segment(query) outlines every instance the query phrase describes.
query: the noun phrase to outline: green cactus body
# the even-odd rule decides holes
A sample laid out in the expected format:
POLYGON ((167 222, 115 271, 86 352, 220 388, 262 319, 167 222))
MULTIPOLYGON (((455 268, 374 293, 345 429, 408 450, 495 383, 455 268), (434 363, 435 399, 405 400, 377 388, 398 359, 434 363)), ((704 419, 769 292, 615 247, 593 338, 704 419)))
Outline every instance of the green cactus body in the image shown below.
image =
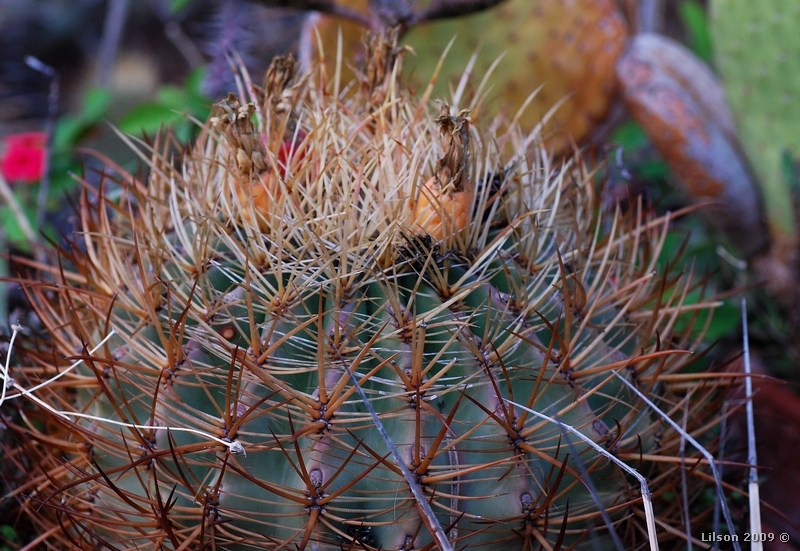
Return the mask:
MULTIPOLYGON (((692 343, 673 330, 691 284, 681 277, 655 274, 666 223, 638 210, 629 217, 597 209, 593 178, 574 160, 555 168, 512 127, 497 135, 483 134, 466 119, 443 110, 438 118, 396 83, 400 63, 389 54, 383 76, 345 100, 311 77, 269 85, 251 107, 229 97, 178 169, 157 149, 150 151, 148 184, 122 178, 120 198, 83 199, 83 248, 70 253, 62 285, 29 287, 43 322, 50 329, 57 356, 66 356, 114 331, 112 339, 41 397, 69 415, 25 428, 60 446, 27 446, 25 453, 39 464, 41 489, 29 502, 31 514, 56 547, 138 549, 432 549, 431 528, 347 371, 354 375, 454 548, 513 549, 614 547, 600 510, 606 510, 620 538, 634 549, 645 533, 639 484, 572 433, 507 403, 511 400, 560 420, 661 483, 654 500, 674 489, 680 439, 614 377, 617 371, 671 411, 687 401, 696 412, 686 430, 713 425, 711 393, 688 393, 668 377, 686 367, 685 356, 662 352, 692 343), (439 241, 418 218, 423 184, 431 178, 442 191, 428 201, 455 222, 439 241), (299 129, 307 136, 305 157, 294 166, 277 169, 277 146, 299 129), (459 192, 471 198, 466 212, 446 211, 459 192), (639 459, 662 454, 664 463, 639 459), (511 159, 500 153, 514 143, 511 159)), ((24 368, 14 377, 31 385, 51 372, 24 368)), ((663 522, 682 522, 680 508, 662 506, 663 522)), ((689 494, 695 498, 703 485, 694 482, 689 494)))
POLYGON ((787 155, 796 162, 800 155, 800 136, 797 131, 800 120, 800 104, 797 100, 797 92, 800 88, 800 43, 797 39, 797 30, 800 26, 800 0, 767 0, 763 2, 749 2, 745 0, 711 0, 711 28, 716 62, 725 82, 727 95, 739 126, 739 135, 762 186, 769 220, 782 241, 796 244, 796 229, 784 159, 787 155))

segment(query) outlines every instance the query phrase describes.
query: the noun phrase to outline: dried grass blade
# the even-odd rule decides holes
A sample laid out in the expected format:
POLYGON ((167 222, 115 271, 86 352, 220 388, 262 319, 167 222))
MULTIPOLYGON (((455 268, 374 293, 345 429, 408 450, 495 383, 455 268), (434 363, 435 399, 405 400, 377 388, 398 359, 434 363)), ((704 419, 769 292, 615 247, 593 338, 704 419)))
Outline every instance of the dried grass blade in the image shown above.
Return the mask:
POLYGON ((390 451, 410 489, 422 514, 423 519, 440 551, 453 551, 453 548, 434 513, 419 484, 409 470, 405 461, 383 425, 379 417, 344 357, 339 353, 339 359, 351 380, 359 396, 369 413, 377 429, 390 451))
MULTIPOLYGON (((749 337, 747 319, 747 310, 746 299, 742 298, 743 349, 744 350, 745 390, 748 445, 748 463, 750 467, 748 475, 748 488, 750 523, 750 534, 761 534, 761 522, 759 490, 757 468, 757 458, 753 407, 753 394, 749 348, 749 337)), ((761 540, 754 541, 751 545, 751 551, 760 551, 764 548, 761 540)))
MULTIPOLYGON (((671 426, 677 432, 685 437, 707 460, 712 471, 716 486, 717 497, 722 507, 722 509, 730 535, 737 533, 733 524, 730 511, 725 500, 722 480, 714 458, 712 454, 686 431, 665 413, 637 388, 615 370, 614 375, 630 389, 645 403, 671 426)), ((742 551, 738 542, 733 541, 735 551, 742 551)))
POLYGON ((633 468, 626 464, 588 437, 573 427, 553 418, 520 404, 504 399, 508 403, 524 410, 538 417, 558 426, 563 430, 569 431, 591 446, 602 455, 610 460, 639 481, 641 490, 642 499, 644 506, 650 546, 650 551, 657 551, 659 550, 655 529, 655 520, 650 493, 646 478, 633 468))

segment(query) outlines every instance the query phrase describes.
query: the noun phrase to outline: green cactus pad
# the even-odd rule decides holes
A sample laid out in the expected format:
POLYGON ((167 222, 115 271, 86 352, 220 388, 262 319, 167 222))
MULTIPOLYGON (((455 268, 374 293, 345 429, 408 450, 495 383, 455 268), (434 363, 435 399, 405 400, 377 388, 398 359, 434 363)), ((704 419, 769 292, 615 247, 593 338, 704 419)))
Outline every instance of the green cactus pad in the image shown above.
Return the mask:
MULTIPOLYGON (((433 97, 450 102, 473 55, 477 55, 472 71, 470 85, 463 92, 468 96, 476 92, 485 76, 486 81, 482 89, 486 98, 472 116, 489 118, 501 112, 510 119, 527 103, 520 120, 524 127, 532 128, 554 109, 543 133, 552 151, 570 150, 574 142, 580 143, 605 116, 617 91, 613 66, 624 48, 627 37, 627 25, 614 0, 507 0, 497 7, 469 16, 426 22, 412 27, 401 41, 416 52, 406 60, 410 83, 420 91, 426 87, 448 45, 453 41, 442 69, 437 78, 433 97), (533 98, 528 97, 541 86, 533 98)), ((322 18, 317 26, 328 52, 335 51, 340 26, 347 54, 359 49, 360 29, 337 18, 322 18)), ((365 1, 351 0, 345 3, 356 9, 366 9, 365 1)))
POLYGON ((750 2, 746 0, 712 0, 710 4, 712 37, 717 66, 724 80, 728 97, 738 123, 740 138, 763 187, 766 207, 769 220, 777 232, 796 244, 796 231, 788 180, 784 170, 784 157, 788 155, 796 161, 800 156, 800 103, 797 98, 800 87, 800 41, 797 37, 800 26, 800 0, 767 0, 760 2, 750 2))

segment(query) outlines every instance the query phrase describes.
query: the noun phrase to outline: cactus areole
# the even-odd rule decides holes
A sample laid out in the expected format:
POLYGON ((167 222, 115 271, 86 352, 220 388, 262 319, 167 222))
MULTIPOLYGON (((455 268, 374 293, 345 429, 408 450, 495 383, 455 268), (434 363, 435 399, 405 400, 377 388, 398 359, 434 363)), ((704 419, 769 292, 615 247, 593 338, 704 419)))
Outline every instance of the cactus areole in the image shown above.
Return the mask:
MULTIPOLYGON (((137 147, 149 166, 146 180, 119 171, 98 189, 85 186, 78 243, 26 288, 50 339, 49 348, 29 349, 13 376, 18 385, 33 390, 12 429, 26 438, 14 457, 31 470, 31 483, 17 494, 48 546, 69 549, 245 549, 370 550, 615 548, 615 539, 630 550, 648 542, 639 483, 607 458, 613 454, 659 485, 652 498, 663 523, 680 526, 680 507, 659 507, 658 499, 680 484, 680 437, 616 378, 620 374, 669 411, 693 408, 686 430, 713 426, 718 404, 677 375, 688 363, 689 333, 676 331, 685 296, 694 288, 686 277, 659 273, 658 261, 667 221, 651 217, 642 206, 625 215, 600 209, 593 175, 576 159, 552 165, 537 136, 498 121, 472 121, 467 110, 415 97, 401 82, 402 49, 378 35, 359 81, 346 87, 322 68, 300 75, 291 59, 277 59, 260 88, 244 76, 242 90, 219 103, 194 147, 177 163, 164 143, 137 147), (544 413, 558 424, 530 414, 525 408, 544 413)), ((703 486, 698 478, 688 488, 692 500, 703 486)))

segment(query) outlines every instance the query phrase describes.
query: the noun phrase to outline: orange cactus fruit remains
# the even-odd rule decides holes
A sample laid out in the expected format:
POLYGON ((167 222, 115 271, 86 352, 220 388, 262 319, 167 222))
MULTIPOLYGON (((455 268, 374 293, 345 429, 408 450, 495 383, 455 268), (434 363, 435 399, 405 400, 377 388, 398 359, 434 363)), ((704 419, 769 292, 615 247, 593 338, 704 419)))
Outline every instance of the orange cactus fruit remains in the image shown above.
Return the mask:
POLYGON ((410 206, 413 213, 411 226, 415 233, 422 233, 427 234, 437 241, 441 241, 448 237, 462 232, 469 225, 471 208, 473 200, 473 190, 469 190, 448 192, 442 191, 436 181, 436 177, 431 177, 419 190, 419 194, 416 200, 412 199, 410 206))
POLYGON ((472 209, 474 187, 469 177, 470 139, 470 131, 471 119, 465 115, 469 112, 463 111, 456 116, 450 115, 450 107, 444 104, 436 121, 439 127, 444 154, 436 161, 434 175, 422 186, 417 189, 410 202, 411 221, 412 231, 428 235, 438 242, 460 233, 469 225, 472 209))
POLYGON ((275 203, 280 197, 282 192, 271 172, 265 172, 260 177, 258 181, 248 185, 239 184, 237 187, 237 195, 239 200, 242 205, 246 205, 250 202, 257 213, 267 216, 271 209, 271 205, 275 203))
POLYGON ((286 190, 291 193, 295 183, 300 180, 304 169, 309 147, 307 134, 299 130, 282 141, 273 154, 269 152, 270 147, 263 134, 259 133, 253 120, 255 104, 242 104, 235 96, 231 96, 215 105, 219 113, 211 121, 213 127, 220 131, 230 146, 229 168, 231 176, 232 205, 248 223, 254 214, 259 220, 258 226, 263 230, 269 226, 268 222, 286 190))

